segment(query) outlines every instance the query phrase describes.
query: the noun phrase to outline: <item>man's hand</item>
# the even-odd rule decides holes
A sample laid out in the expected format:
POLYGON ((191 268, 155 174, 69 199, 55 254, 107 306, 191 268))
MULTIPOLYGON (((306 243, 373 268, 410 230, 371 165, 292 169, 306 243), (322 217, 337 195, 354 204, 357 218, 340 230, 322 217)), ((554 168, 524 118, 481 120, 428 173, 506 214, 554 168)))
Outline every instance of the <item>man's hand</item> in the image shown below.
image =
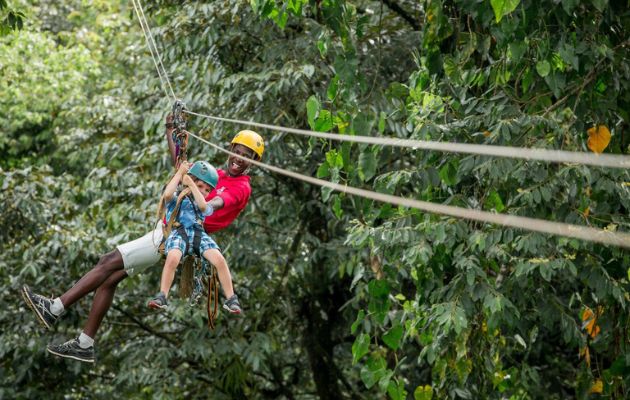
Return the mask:
POLYGON ((190 187, 195 186, 195 182, 192 179, 190 175, 185 175, 182 181, 185 186, 190 187))

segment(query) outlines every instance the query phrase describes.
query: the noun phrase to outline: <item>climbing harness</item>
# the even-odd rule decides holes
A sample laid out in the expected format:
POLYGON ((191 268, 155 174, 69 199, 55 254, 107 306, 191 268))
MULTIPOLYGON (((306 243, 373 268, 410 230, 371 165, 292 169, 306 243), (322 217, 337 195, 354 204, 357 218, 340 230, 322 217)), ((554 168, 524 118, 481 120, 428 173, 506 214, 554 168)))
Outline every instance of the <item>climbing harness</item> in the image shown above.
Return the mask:
POLYGON ((186 119, 183 114, 185 107, 184 103, 180 100, 176 100, 173 104, 172 109, 172 123, 171 127, 173 128, 172 134, 172 138, 176 148, 176 164, 175 168, 178 168, 182 161, 186 161, 187 159, 188 136, 185 132, 186 126, 186 119))
MULTIPOLYGON (((185 187, 177 196, 176 204, 167 221, 162 224, 162 240, 158 248, 159 252, 164 256, 164 251, 166 240, 173 230, 177 231, 185 243, 185 250, 180 261, 182 267, 179 288, 179 294, 181 298, 188 298, 191 306, 196 305, 202 296, 204 288, 204 279, 208 282, 207 302, 208 324, 209 329, 213 330, 218 312, 219 293, 218 288, 218 279, 216 268, 205 260, 200 252, 200 245, 202 233, 201 225, 203 218, 200 211, 196 205, 190 189, 185 187), (201 223, 194 225, 194 234, 192 242, 192 251, 189 252, 190 240, 184 227, 177 222, 181 209, 181 205, 186 197, 192 203, 196 218, 201 223)), ((214 167, 204 162, 196 162, 189 171, 215 188, 219 177, 214 167)), ((183 151, 181 146, 177 154, 178 167, 185 158, 188 133, 184 128, 180 128, 179 137, 185 138, 183 151)), ((158 208, 158 220, 164 221, 166 213, 166 206, 164 196, 161 196, 158 208)), ((175 110, 181 105, 175 104, 173 108, 173 124, 176 125, 175 110)), ((172 128, 177 130, 177 125, 172 128)))

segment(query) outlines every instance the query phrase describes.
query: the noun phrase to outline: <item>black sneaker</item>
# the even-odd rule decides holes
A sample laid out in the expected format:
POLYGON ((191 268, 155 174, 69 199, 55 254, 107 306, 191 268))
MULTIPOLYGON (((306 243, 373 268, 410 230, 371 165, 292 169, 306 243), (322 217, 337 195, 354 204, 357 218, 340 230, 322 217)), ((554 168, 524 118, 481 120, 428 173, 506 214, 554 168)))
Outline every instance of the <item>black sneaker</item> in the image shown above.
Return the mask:
POLYGON ((53 300, 37 294, 33 293, 27 285, 24 285, 21 291, 25 302, 35 313, 40 321, 45 327, 47 329, 51 329, 52 325, 58 320, 59 316, 53 314, 50 309, 53 300))
POLYGON ((234 294, 224 303, 223 308, 233 314, 241 314, 242 310, 236 294, 234 294))
POLYGON ((153 299, 148 302, 148 307, 155 309, 162 309, 167 307, 168 303, 165 295, 163 292, 159 292, 153 299))
POLYGON ((55 355, 66 358, 69 358, 84 362, 94 363, 95 359, 95 355, 94 346, 90 346, 89 348, 82 348, 80 347, 78 338, 72 339, 64 343, 56 345, 49 344, 47 347, 48 352, 55 355))

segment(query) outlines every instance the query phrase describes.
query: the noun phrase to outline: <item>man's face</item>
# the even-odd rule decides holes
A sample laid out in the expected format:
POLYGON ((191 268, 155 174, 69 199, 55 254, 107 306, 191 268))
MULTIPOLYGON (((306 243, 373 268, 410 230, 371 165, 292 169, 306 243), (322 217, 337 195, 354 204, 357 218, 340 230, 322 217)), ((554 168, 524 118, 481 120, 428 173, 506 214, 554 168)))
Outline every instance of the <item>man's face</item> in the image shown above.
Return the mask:
MULTIPOLYGON (((230 155, 228 159, 228 166, 227 171, 230 176, 238 176, 243 174, 250 164, 249 162, 234 156, 230 155)), ((232 147, 231 151, 234 153, 247 158, 252 159, 254 158, 254 151, 240 144, 237 144, 232 147)))

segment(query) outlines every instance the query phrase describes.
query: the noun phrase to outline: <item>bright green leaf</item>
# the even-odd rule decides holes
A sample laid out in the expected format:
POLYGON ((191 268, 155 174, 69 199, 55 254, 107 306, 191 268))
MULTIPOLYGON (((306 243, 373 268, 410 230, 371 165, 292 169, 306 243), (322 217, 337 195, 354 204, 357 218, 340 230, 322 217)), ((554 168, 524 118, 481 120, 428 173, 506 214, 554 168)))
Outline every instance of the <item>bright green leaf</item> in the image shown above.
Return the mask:
POLYGON ((360 154, 358 164, 359 168, 358 170, 360 178, 365 182, 369 180, 375 175, 377 162, 374 152, 369 149, 367 149, 360 154))
POLYGON ((433 390, 431 386, 429 385, 425 385, 423 386, 419 386, 415 389, 414 394, 414 400, 431 400, 433 396, 433 390))
POLYGON ((361 379, 367 388, 371 388, 375 384, 382 378, 388 374, 385 360, 380 356, 370 356, 367 362, 363 367, 360 373, 361 379))
POLYGON ((370 338, 368 334, 363 333, 356 338, 352 346, 353 361, 353 365, 357 363, 361 358, 367 354, 369 350, 370 338))
POLYGON ((383 342, 389 347, 393 350, 397 350, 400 346, 400 342, 403 335, 403 327, 400 325, 396 325, 389 330, 382 338, 383 342))
POLYGON ((310 96, 307 101, 306 103, 308 122, 311 127, 311 129, 315 129, 315 117, 316 119, 320 108, 320 106, 319 102, 315 96, 310 96))
POLYGON ((330 130, 333 126, 333 120, 330 111, 326 110, 320 110, 319 115, 315 121, 314 130, 320 132, 325 132, 330 130))
POLYGON ((536 63, 536 69, 538 73, 541 77, 544 77, 548 76, 551 70, 551 66, 550 64, 547 60, 543 60, 536 63))
POLYGON ((495 15, 496 23, 500 22, 503 17, 516 9, 520 2, 520 0, 491 0, 491 5, 493 9, 495 15))
POLYGON ((364 310, 360 310, 357 315, 357 317, 351 327, 351 333, 354 334, 358 327, 363 321, 363 320, 365 317, 365 312, 364 310))
POLYGON ((318 168, 316 174, 317 178, 324 178, 330 176, 329 165, 327 162, 323 162, 318 168))
POLYGON ((387 388, 387 392, 391 400, 405 400, 407 393, 404 388, 404 385, 402 381, 391 380, 387 388))

